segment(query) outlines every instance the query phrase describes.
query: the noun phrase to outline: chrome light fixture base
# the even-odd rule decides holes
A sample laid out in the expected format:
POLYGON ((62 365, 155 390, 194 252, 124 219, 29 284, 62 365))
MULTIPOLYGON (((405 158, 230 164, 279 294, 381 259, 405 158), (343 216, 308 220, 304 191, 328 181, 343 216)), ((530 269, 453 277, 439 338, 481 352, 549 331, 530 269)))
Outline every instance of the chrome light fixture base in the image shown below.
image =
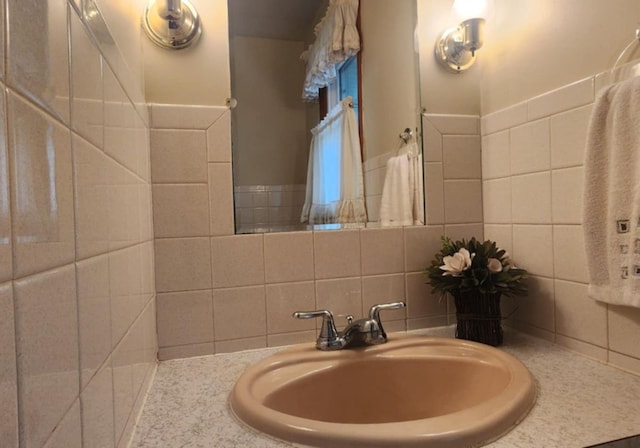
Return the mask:
POLYGON ((151 0, 144 12, 142 23, 144 30, 152 42, 163 48, 176 49, 186 48, 198 40, 201 34, 201 24, 199 16, 196 10, 188 0, 151 0))
POLYGON ((483 33, 484 19, 470 19, 461 23, 459 26, 445 30, 436 42, 435 49, 435 55, 438 62, 449 71, 456 73, 460 73, 467 70, 475 63, 476 57, 475 53, 483 44, 483 33))

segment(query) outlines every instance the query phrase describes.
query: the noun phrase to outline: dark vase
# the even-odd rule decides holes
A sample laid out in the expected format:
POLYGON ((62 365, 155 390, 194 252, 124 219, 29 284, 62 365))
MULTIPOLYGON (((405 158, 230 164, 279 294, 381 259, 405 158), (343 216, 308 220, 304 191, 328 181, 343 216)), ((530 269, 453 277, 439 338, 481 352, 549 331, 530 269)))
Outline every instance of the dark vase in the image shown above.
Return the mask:
POLYGON ((482 294, 478 291, 452 292, 456 308, 457 325, 456 330, 456 338, 474 341, 493 346, 499 346, 503 341, 503 332, 501 324, 500 293, 492 293, 482 294))

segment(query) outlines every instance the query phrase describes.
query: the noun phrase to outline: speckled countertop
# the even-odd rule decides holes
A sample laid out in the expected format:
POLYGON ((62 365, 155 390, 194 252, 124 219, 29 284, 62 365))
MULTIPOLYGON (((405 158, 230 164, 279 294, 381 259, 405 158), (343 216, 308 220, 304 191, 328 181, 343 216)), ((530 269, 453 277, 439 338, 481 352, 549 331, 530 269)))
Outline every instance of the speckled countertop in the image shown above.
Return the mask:
MULTIPOLYGON (((568 351, 542 340, 511 331, 505 334, 505 344, 501 348, 517 357, 527 366, 537 381, 539 389, 537 403, 523 422, 501 438, 487 446, 494 448, 580 448, 640 433, 640 378, 568 351)), ((194 447, 249 448, 267 448, 290 447, 289 443, 274 440, 250 430, 236 422, 227 410, 227 397, 236 380, 247 366, 281 349, 281 347, 236 353, 162 362, 159 366, 130 447, 161 448, 194 447)), ((452 336, 451 327, 413 332, 421 335, 452 336)))

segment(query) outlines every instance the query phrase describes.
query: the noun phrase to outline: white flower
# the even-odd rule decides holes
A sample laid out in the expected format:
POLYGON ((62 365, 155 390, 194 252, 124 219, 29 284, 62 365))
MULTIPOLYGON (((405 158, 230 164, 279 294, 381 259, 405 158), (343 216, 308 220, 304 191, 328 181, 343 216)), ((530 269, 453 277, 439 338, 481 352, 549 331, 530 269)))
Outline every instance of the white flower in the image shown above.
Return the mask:
POLYGON ((502 271, 502 265, 501 261, 495 258, 489 258, 488 261, 488 268, 490 272, 497 273, 502 271))
POLYGON ((445 256, 443 259, 444 265, 440 266, 440 269, 444 271, 443 276, 450 275, 456 276, 460 274, 471 266, 471 261, 473 257, 466 248, 461 248, 457 253, 452 256, 445 256))

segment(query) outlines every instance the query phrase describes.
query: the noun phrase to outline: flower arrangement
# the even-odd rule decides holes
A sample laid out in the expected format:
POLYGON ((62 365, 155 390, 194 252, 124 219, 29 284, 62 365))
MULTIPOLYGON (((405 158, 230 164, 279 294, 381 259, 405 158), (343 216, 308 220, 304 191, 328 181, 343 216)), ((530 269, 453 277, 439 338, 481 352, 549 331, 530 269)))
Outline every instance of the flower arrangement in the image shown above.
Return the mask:
POLYGON ((526 275, 526 270, 515 267, 512 263, 506 251, 498 248, 495 242, 489 240, 480 242, 474 238, 468 241, 464 240, 453 242, 450 238, 442 236, 442 250, 435 257, 427 271, 429 279, 428 283, 433 287, 433 292, 448 293, 476 291, 482 295, 499 293, 507 296, 526 295, 527 291, 526 286, 522 281, 526 275))

